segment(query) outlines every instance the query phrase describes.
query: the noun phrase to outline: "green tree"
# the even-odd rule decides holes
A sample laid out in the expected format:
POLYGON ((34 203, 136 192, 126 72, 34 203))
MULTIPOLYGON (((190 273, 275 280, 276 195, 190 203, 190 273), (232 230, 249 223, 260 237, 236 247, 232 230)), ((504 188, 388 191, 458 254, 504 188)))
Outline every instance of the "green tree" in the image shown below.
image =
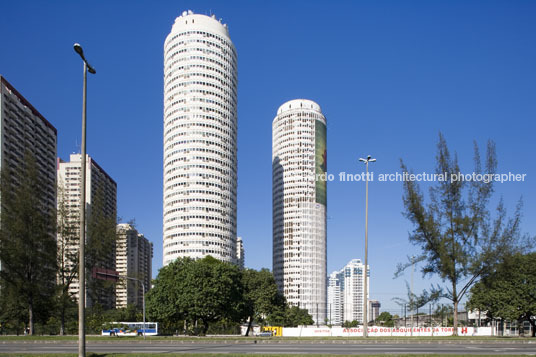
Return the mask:
POLYGON ((246 269, 242 271, 242 283, 244 287, 244 296, 245 308, 248 319, 248 327, 246 333, 248 337, 252 324, 254 320, 260 323, 276 308, 284 305, 284 300, 279 297, 279 292, 272 273, 267 269, 262 269, 258 271, 251 269, 246 269))
POLYGON ((470 297, 467 306, 472 309, 478 309, 481 311, 487 311, 488 318, 496 318, 523 321, 528 321, 532 326, 532 337, 536 337, 536 320, 534 319, 536 315, 536 253, 524 254, 516 254, 507 258, 498 266, 496 270, 487 274, 478 282, 473 286, 470 292, 470 297))
POLYGON ((407 281, 406 280, 407 298, 394 297, 396 298, 391 299, 400 306, 407 310, 408 314, 410 314, 410 321, 413 321, 414 316, 416 315, 413 313, 430 302, 437 301, 443 295, 441 290, 434 289, 432 292, 424 291, 419 295, 413 293, 407 281))
POLYGON ((342 327, 347 328, 352 328, 357 327, 359 326, 359 322, 357 320, 349 321, 347 320, 342 323, 342 327))
POLYGON ((193 260, 186 258, 180 258, 160 269, 157 278, 153 280, 153 288, 149 290, 146 296, 146 311, 149 318, 161 322, 169 328, 173 329, 177 328, 185 319, 187 315, 187 305, 184 301, 183 292, 183 283, 186 278, 188 266, 193 264, 193 260))
POLYGON ((180 323, 183 322, 186 330, 192 330, 195 334, 199 333, 206 334, 210 324, 224 319, 237 322, 243 319, 245 315, 245 307, 243 301, 243 290, 240 270, 235 265, 217 260, 209 256, 199 260, 194 260, 187 258, 180 258, 160 270, 158 276, 154 281, 154 287, 147 295, 147 311, 150 317, 178 329, 180 323), (195 328, 198 324, 202 326, 199 330, 195 328))
POLYGON ((244 305, 242 300, 243 294, 243 288, 241 282, 241 273, 238 267, 232 264, 219 261, 209 256, 194 262, 188 272, 185 284, 185 289, 188 315, 187 318, 192 324, 199 320, 203 326, 202 333, 206 334, 210 323, 226 318, 232 321, 240 321, 244 314, 244 305))
MULTIPOLYGON (((405 215, 413 224, 415 228, 409 235, 410 242, 421 248, 421 255, 417 257, 416 262, 421 262, 423 275, 436 275, 447 283, 445 291, 440 285, 432 289, 433 292, 452 301, 454 312, 454 335, 456 335, 458 323, 457 316, 458 304, 471 287, 486 271, 490 271, 505 254, 523 250, 527 241, 519 232, 519 224, 521 217, 521 205, 519 204, 513 217, 508 220, 502 200, 498 205, 496 218, 492 218, 487 207, 493 191, 493 180, 477 180, 467 181, 456 179, 461 171, 458 164, 457 155, 451 156, 443 135, 439 134, 436 161, 436 173, 445 180, 437 180, 430 188, 430 198, 427 204, 417 182, 410 180, 404 181, 404 197, 405 215)), ((495 175, 497 164, 495 150, 495 143, 488 141, 484 170, 482 168, 478 146, 474 144, 474 174, 495 175)), ((409 261, 399 266, 396 276, 413 263, 409 261)), ((410 174, 405 164, 401 160, 401 166, 404 173, 410 174)))
POLYGON ((376 323, 378 323, 384 326, 389 327, 394 327, 394 324, 393 317, 389 312, 383 311, 385 312, 380 313, 378 317, 376 319, 376 323))
POLYGON ((109 298, 115 295, 115 282, 93 278, 92 271, 95 268, 102 268, 115 270, 115 249, 117 237, 116 227, 117 223, 116 212, 106 208, 114 204, 106 201, 108 199, 100 187, 93 192, 91 205, 88 206, 87 232, 86 243, 85 256, 88 298, 91 300, 92 304, 99 304, 106 309, 113 309, 113 301, 109 298))
POLYGON ((108 318, 110 321, 127 322, 131 322, 142 321, 143 317, 143 311, 134 304, 128 304, 125 308, 115 309, 110 310, 108 318))
POLYGON ((454 314, 453 305, 440 304, 438 305, 437 305, 434 311, 434 316, 435 316, 440 319, 442 326, 453 326, 454 314))
POLYGON ((26 151, 21 169, 16 172, 9 169, 7 165, 2 168, 0 183, 1 209, 0 242, 0 260, 1 264, 0 277, 2 305, 9 308, 16 320, 25 315, 27 318, 30 335, 34 333, 34 322, 38 319, 44 322, 48 319, 48 315, 51 308, 55 285, 56 261, 56 242, 54 237, 55 229, 55 212, 46 209, 47 194, 43 189, 34 156, 31 152, 26 151), (26 310, 24 314, 20 309, 26 310))
POLYGON ((114 326, 111 322, 137 322, 142 321, 142 312, 133 304, 129 304, 126 308, 114 309, 106 309, 100 304, 97 303, 86 309, 86 324, 88 333, 96 334, 100 334, 103 328, 114 326))
POLYGON ((300 325, 311 325, 315 323, 311 315, 309 314, 307 309, 303 309, 296 306, 290 306, 292 307, 287 307, 286 311, 285 322, 284 326, 289 327, 296 327, 300 325))
POLYGON ((87 333, 96 334, 100 334, 102 330, 105 323, 110 322, 107 317, 109 316, 104 308, 101 304, 97 303, 92 306, 86 309, 86 325, 87 333))
POLYGON ((28 323, 28 312, 24 301, 19 298, 17 289, 13 286, 2 282, 0 300, 0 323, 3 332, 12 334, 14 333, 18 335, 23 332, 28 323))
POLYGON ((271 309, 266 318, 267 323, 272 326, 286 326, 286 315, 289 307, 283 294, 279 293, 276 297, 276 299, 271 309))
POLYGON ((57 303, 60 316, 59 327, 60 335, 65 335, 65 325, 67 316, 75 306, 74 300, 69 292, 70 287, 72 283, 78 276, 78 249, 72 249, 78 245, 79 239, 78 214, 70 208, 64 182, 59 182, 57 196, 57 244, 58 250, 57 254, 58 276, 58 287, 57 285, 58 294, 57 303))
POLYGON ((278 294, 275 303, 272 305, 271 310, 266 319, 269 325, 274 326, 296 327, 300 325, 311 325, 315 323, 311 315, 309 314, 307 309, 303 309, 296 306, 291 306, 287 303, 285 298, 282 294, 278 294))

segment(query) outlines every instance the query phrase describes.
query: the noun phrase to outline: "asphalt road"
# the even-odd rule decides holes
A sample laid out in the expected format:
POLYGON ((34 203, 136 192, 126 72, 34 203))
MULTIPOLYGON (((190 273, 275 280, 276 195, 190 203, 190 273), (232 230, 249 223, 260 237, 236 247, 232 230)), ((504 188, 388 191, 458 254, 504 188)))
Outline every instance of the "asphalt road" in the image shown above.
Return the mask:
MULTIPOLYGON (((252 342, 236 344, 222 344, 186 343, 182 344, 170 343, 131 343, 127 342, 103 343, 89 341, 87 345, 87 352, 104 353, 152 353, 156 354, 167 353, 248 353, 283 354, 304 353, 327 354, 407 354, 411 353, 422 354, 504 355, 511 354, 536 355, 536 344, 469 344, 444 344, 440 343, 410 344, 379 343, 375 344, 318 344, 314 343, 300 344, 271 343, 256 344, 252 342)), ((77 345, 72 343, 20 343, 12 342, 10 343, 0 344, 0 353, 77 353, 77 345)))

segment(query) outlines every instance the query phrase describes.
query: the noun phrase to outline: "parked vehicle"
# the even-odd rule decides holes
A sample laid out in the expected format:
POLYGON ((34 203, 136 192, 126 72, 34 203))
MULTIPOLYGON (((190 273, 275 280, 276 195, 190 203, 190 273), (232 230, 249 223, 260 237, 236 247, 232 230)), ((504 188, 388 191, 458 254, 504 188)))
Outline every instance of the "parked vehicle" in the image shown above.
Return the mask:
POLYGON ((256 333, 256 336, 261 337, 272 337, 272 331, 263 331, 256 333))

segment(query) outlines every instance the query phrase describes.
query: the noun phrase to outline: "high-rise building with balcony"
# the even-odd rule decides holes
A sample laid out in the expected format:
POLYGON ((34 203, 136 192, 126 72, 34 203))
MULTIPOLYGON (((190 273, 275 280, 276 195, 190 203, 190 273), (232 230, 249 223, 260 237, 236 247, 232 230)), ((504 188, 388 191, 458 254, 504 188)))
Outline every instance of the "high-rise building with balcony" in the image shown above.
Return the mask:
MULTIPOLYGON (((26 152, 33 156, 38 172, 38 177, 42 194, 40 206, 43 214, 49 216, 52 220, 52 215, 56 208, 56 164, 57 142, 57 130, 49 121, 2 76, 0 76, 0 169, 9 167, 12 184, 16 186, 20 184, 22 174, 24 170, 26 152)), ((54 232, 50 231, 51 237, 55 237, 54 232)), ((54 276, 51 276, 51 283, 54 283, 54 276)))
POLYGON ((326 120, 318 104, 310 100, 298 99, 287 102, 280 106, 272 125, 273 224, 273 271, 277 285, 290 304, 307 309, 317 323, 323 323, 327 313, 326 288, 326 223, 327 195, 325 175, 327 170, 326 141, 326 120))
MULTIPOLYGON (((362 324, 364 320, 363 314, 364 302, 364 265, 360 259, 352 259, 340 272, 344 274, 343 295, 343 317, 344 321, 351 321, 356 320, 362 324)), ((370 277, 370 271, 368 266, 367 269, 367 273, 370 277)), ((370 279, 367 279, 368 286, 369 285, 370 279)), ((369 290, 367 286, 367 293, 369 290)))
POLYGON ((116 271, 124 278, 120 279, 120 283, 116 284, 116 308, 124 308, 131 304, 136 305, 140 310, 143 306, 143 292, 147 293, 151 285, 152 271, 153 244, 135 229, 131 224, 124 223, 117 225, 116 258, 116 271), (145 291, 141 290, 145 287, 145 291))
POLYGON ((194 14, 190 11, 185 11, 178 17, 165 41, 164 50, 164 177, 163 187, 163 265, 167 264, 180 257, 200 258, 210 255, 219 260, 236 263, 237 121, 237 54, 229 35, 228 27, 213 16, 194 14))
MULTIPOLYGON (((86 250, 86 264, 91 265, 88 269, 99 268, 115 270, 115 237, 111 237, 115 232, 117 209, 117 184, 95 160, 86 154, 86 197, 87 227, 86 242, 97 250, 86 250), (89 242, 93 239, 98 241, 89 242)), ((63 208, 67 213, 65 224, 72 226, 75 232, 70 232, 74 238, 62 237, 60 232, 58 236, 58 249, 62 254, 63 264, 66 270, 72 269, 77 270, 75 266, 76 262, 72 257, 77 257, 79 246, 79 230, 81 177, 81 154, 70 154, 70 161, 57 160, 57 175, 58 191, 61 195, 58 199, 58 211, 63 208)), ((90 270, 87 277, 89 282, 86 286, 86 306, 91 306, 98 303, 108 308, 115 308, 115 289, 112 285, 104 287, 92 278, 90 270)), ((74 298, 78 300, 79 284, 76 273, 68 291, 74 298)))
MULTIPOLYGON (((332 313, 332 324, 339 325, 345 321, 357 321, 363 324, 364 290, 364 275, 363 277, 364 266, 360 259, 353 259, 344 267, 340 271, 336 271, 330 274, 328 290, 328 306, 332 313)), ((379 302, 375 301, 375 305, 369 300, 369 316, 376 316, 379 310, 379 302)), ((370 278, 370 270, 367 266, 367 274, 370 278)), ((367 279, 367 284, 369 287, 370 279, 367 279)), ((369 290, 367 288, 367 296, 369 290)))
POLYGON ((328 280, 328 286, 327 297, 328 301, 327 310, 327 317, 329 325, 334 325, 339 326, 344 322, 343 317, 343 292, 344 276, 340 271, 336 271, 331 273, 328 280))

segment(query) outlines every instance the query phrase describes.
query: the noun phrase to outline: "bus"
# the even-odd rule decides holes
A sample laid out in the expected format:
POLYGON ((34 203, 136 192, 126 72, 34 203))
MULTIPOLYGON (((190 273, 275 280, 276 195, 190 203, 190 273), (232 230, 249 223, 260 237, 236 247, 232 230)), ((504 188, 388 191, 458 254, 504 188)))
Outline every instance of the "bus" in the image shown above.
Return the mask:
POLYGON ((106 336, 143 336, 145 331, 145 336, 153 336, 158 335, 158 322, 145 322, 145 326, 143 322, 112 322, 106 324, 102 331, 101 335, 106 336))

